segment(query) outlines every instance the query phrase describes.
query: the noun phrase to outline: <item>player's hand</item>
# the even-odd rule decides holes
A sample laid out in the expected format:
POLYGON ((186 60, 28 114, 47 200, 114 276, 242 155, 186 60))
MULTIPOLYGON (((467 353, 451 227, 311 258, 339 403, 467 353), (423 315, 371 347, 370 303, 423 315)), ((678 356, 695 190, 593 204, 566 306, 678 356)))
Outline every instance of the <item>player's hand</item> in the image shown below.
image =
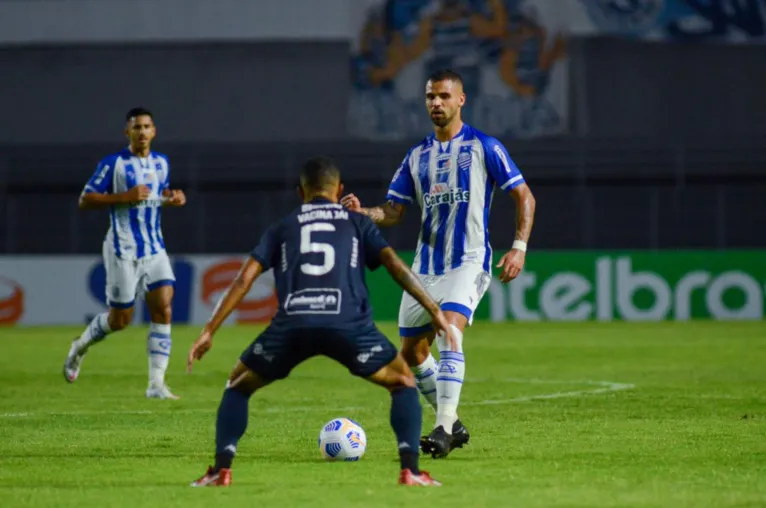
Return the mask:
POLYGON ((149 198, 151 194, 151 189, 147 186, 142 184, 134 187, 127 191, 127 197, 129 202, 140 202, 145 200, 149 198))
POLYGON ((170 206, 174 206, 179 207, 186 205, 186 198, 185 193, 181 190, 171 190, 166 203, 170 206))
POLYGON ((187 360, 187 373, 191 373, 194 360, 201 360, 204 355, 212 348, 212 334, 206 328, 202 332, 199 337, 192 346, 189 352, 187 360))
POLYGON ((446 339, 449 346, 450 350, 454 352, 458 351, 458 347, 457 342, 452 333, 450 324, 443 312, 440 309, 437 314, 433 315, 432 320, 433 326, 437 334, 443 335, 446 339))
POLYGON ((359 199, 353 194, 349 194, 345 196, 340 201, 341 205, 352 211, 359 211, 361 208, 361 203, 359 199))
POLYGON ((506 283, 516 278, 524 267, 525 259, 525 252, 517 249, 513 249, 504 255, 496 266, 498 268, 503 268, 499 278, 501 283, 506 283))

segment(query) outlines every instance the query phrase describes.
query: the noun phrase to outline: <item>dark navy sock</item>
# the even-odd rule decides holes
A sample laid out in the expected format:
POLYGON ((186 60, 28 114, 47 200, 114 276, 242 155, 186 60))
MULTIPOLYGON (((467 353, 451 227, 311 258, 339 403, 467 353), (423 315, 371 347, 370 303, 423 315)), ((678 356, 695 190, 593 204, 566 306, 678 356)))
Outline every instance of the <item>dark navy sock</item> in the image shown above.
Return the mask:
POLYGON ((422 410, 417 389, 413 387, 406 387, 391 392, 392 401, 390 419, 391 425, 397 437, 401 464, 401 469, 410 469, 413 473, 418 474, 419 442, 422 424, 422 410))
POLYGON ((231 468, 238 441, 245 433, 248 421, 248 404, 251 396, 234 389, 229 388, 224 391, 222 399, 218 409, 216 432, 216 453, 215 470, 231 468))

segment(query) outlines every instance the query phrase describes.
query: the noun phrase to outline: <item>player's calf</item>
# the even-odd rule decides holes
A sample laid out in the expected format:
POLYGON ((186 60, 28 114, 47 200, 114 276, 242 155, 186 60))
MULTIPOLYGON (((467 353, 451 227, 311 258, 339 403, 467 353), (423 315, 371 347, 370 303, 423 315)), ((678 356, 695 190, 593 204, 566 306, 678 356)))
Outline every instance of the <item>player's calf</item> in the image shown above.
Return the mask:
POLYGON ((402 337, 402 348, 401 352, 403 357, 414 373, 418 389, 435 411, 437 408, 437 390, 436 381, 438 369, 438 364, 430 352, 430 344, 433 339, 433 332, 428 332, 427 334, 416 337, 402 337))
POLYGON ((457 410, 465 374, 465 360, 462 347, 463 337, 461 329, 452 323, 450 327, 458 347, 457 351, 452 351, 445 338, 440 335, 436 339, 440 353, 439 370, 436 380, 437 392, 437 415, 435 427, 442 427, 446 432, 451 434, 452 427, 457 419, 457 410))
POLYGON ((239 361, 231 373, 218 408, 216 424, 216 442, 215 465, 208 468, 207 473, 190 485, 193 486, 225 486, 231 484, 231 469, 239 441, 246 431, 248 423, 248 408, 250 397, 260 388, 270 383, 239 361))
POLYGON ((422 427, 422 409, 420 403, 418 391, 415 386, 415 378, 400 353, 392 361, 367 379, 389 389, 391 397, 390 423, 397 438, 401 469, 400 484, 406 478, 418 478, 422 477, 423 481, 433 481, 428 474, 419 470, 419 450, 418 442, 422 427))
POLYGON ((465 361, 462 348, 462 329, 465 325, 466 321, 465 317, 451 312, 448 318, 451 322, 450 327, 458 347, 456 351, 452 351, 443 336, 437 336, 436 340, 440 351, 439 372, 436 379, 437 391, 437 415, 435 427, 431 433, 421 439, 420 445, 423 452, 429 454, 434 458, 444 458, 454 449, 464 446, 469 441, 469 434, 461 422, 458 426, 457 409, 465 373, 465 361), (453 435, 454 430, 458 430, 458 435, 453 435), (453 323, 457 320, 458 326, 453 323))
POLYGON ((111 307, 108 316, 108 323, 112 332, 116 332, 127 328, 133 320, 134 312, 134 308, 131 303, 131 307, 111 307))

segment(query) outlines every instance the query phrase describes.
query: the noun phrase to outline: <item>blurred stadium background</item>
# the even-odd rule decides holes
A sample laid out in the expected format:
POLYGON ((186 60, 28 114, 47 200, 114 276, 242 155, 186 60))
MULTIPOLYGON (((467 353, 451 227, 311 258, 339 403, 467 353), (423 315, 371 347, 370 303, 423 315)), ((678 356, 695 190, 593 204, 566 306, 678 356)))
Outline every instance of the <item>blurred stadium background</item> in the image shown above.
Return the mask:
MULTIPOLYGON (((187 191, 189 206, 163 214, 163 226, 171 254, 189 256, 188 305, 207 315, 203 274, 227 260, 249 250, 267 224, 295 205, 295 173, 302 159, 321 152, 341 162, 347 187, 369 204, 382 201, 389 180, 409 146, 430 131, 422 102, 423 76, 432 68, 449 65, 464 74, 469 95, 468 122, 504 141, 535 192, 539 204, 529 258, 531 265, 540 251, 609 252, 715 251, 716 266, 687 266, 687 257, 652 257, 654 269, 674 287, 680 264, 690 270, 746 271, 758 284, 760 311, 745 315, 763 317, 763 291, 766 197, 766 7, 763 1, 744 2, 680 0, 437 0, 286 0, 282 2, 221 0, 0 0, 0 145, 0 292, 5 323, 80 322, 100 308, 99 254, 107 223, 105 214, 77 210, 77 196, 100 158, 123 147, 123 115, 134 104, 153 109, 159 132, 153 148, 170 155, 173 183, 187 191), (64 272, 83 287, 50 284, 52 274, 64 272), (50 316, 48 301, 69 301, 59 316, 50 316), (409 59, 397 58, 402 47, 414 48, 409 59), (726 257, 731 249, 750 249, 749 254, 726 257)), ((495 199, 490 228, 496 250, 508 249, 513 239, 513 202, 504 196, 495 199)), ((405 251, 415 248, 418 213, 411 213, 403 226, 385 231, 393 246, 405 251)), ((572 271, 560 256, 539 268, 552 273, 572 271)), ((192 311, 177 313, 177 321, 195 320, 192 311)), ((577 272, 591 281, 597 275, 577 272)))
MULTIPOLYGON (((524 272, 507 287, 494 280, 466 337, 469 365, 459 414, 472 431, 471 445, 426 468, 446 483, 441 492, 393 491, 395 458, 385 396, 324 360, 314 360, 252 402, 253 431, 244 437, 227 503, 285 506, 385 506, 427 503, 444 507, 515 506, 764 506, 766 479, 764 452, 764 291, 766 279, 766 0, 0 0, 0 325, 0 397, 0 506, 210 506, 208 493, 181 491, 209 459, 217 404, 230 363, 275 311, 275 300, 269 276, 261 279, 235 316, 213 353, 189 377, 183 373, 185 351, 268 223, 294 207, 298 165, 309 156, 325 153, 340 162, 347 188, 368 204, 379 203, 408 148, 431 131, 422 98, 424 76, 434 67, 451 67, 463 74, 469 96, 465 120, 503 141, 537 197, 537 213, 524 272), (101 158, 124 147, 124 114, 139 104, 154 111, 158 132, 153 148, 170 156, 172 185, 186 190, 188 205, 162 214, 164 235, 177 277, 169 383, 183 399, 167 405, 144 399, 146 311, 136 313, 137 324, 91 351, 77 385, 66 385, 59 372, 71 340, 103 306, 105 278, 100 249, 108 224, 107 212, 78 210, 77 197, 101 158), (363 423, 369 439, 368 455, 347 474, 319 465, 315 434, 324 422, 343 413, 363 423)), ((380 271, 369 276, 376 319, 394 342, 400 290, 380 271)), ((513 201, 497 194, 491 217, 491 241, 500 256, 514 239, 513 201)), ((416 244, 419 211, 411 210, 403 225, 383 232, 408 260, 416 244)))

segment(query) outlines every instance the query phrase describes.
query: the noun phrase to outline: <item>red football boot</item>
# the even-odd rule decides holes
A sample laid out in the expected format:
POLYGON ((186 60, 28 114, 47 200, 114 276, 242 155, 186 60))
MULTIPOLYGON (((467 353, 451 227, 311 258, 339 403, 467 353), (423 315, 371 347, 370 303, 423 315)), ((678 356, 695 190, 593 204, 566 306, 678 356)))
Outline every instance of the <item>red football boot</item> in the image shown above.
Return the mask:
POLYGON ((219 486, 229 486, 232 482, 232 473, 231 469, 221 469, 215 473, 212 467, 208 467, 206 474, 191 484, 192 487, 219 486))
POLYGON ((403 469, 401 471, 398 483, 401 485, 420 486, 441 486, 442 484, 438 481, 432 478, 428 472, 421 470, 419 474, 415 474, 409 469, 403 469))

